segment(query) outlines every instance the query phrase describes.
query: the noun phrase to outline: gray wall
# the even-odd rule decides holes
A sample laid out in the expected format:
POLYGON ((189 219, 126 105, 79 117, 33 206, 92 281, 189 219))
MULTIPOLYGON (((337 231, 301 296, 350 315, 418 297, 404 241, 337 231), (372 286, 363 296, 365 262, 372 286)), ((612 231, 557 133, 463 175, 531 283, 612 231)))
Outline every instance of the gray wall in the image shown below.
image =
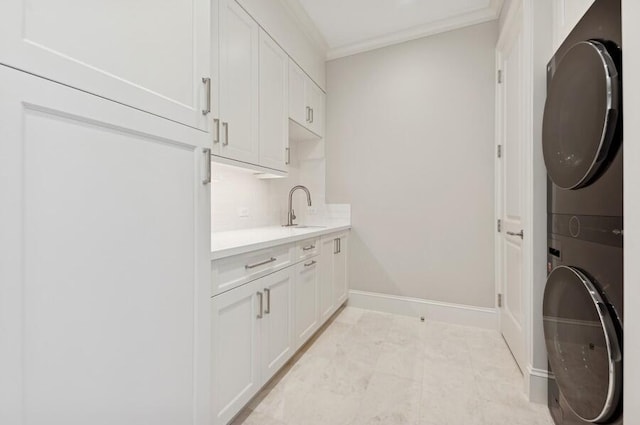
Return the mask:
POLYGON ((498 30, 498 21, 494 21, 328 62, 327 67, 327 201, 333 203, 351 203, 353 226, 350 263, 352 289, 485 307, 494 307, 494 108, 495 50, 498 30))

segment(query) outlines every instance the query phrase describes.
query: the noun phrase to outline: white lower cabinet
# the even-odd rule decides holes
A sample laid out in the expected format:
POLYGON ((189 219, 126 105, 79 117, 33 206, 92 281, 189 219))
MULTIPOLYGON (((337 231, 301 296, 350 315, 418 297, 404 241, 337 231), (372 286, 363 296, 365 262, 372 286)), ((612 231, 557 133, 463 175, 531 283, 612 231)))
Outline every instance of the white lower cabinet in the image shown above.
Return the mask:
POLYGON ((262 354, 261 367, 263 382, 267 381, 290 359, 294 352, 293 339, 293 300, 294 268, 289 268, 265 277, 258 281, 264 295, 263 317, 261 323, 261 350, 262 354))
POLYGON ((337 242, 335 238, 328 237, 321 240, 321 253, 319 269, 320 280, 318 300, 321 320, 326 320, 333 314, 336 301, 334 294, 334 286, 333 282, 334 276, 334 256, 337 250, 337 242))
POLYGON ((348 294, 348 264, 347 260, 348 246, 348 233, 343 233, 335 237, 337 248, 333 256, 333 294, 336 306, 340 306, 347 300, 348 294))
POLYGON ((315 332, 319 327, 318 285, 318 259, 310 259, 296 265, 296 276, 294 292, 295 305, 294 314, 294 321, 295 343, 296 349, 302 346, 315 332))
POLYGON ((212 374, 213 424, 227 424, 257 392, 289 359, 293 355, 292 335, 292 298, 293 268, 286 268, 219 295, 212 298, 212 335, 213 353, 212 374))
MULTIPOLYGON (((273 251, 291 250, 294 264, 219 294, 214 291, 212 302, 212 386, 213 425, 227 425, 293 355, 335 312, 347 299, 347 271, 346 250, 347 232, 325 237, 305 240, 292 244, 267 248, 273 251)), ((262 252, 241 254, 249 258, 262 252)), ((221 275, 214 273, 214 288, 219 286, 215 280, 221 275)))

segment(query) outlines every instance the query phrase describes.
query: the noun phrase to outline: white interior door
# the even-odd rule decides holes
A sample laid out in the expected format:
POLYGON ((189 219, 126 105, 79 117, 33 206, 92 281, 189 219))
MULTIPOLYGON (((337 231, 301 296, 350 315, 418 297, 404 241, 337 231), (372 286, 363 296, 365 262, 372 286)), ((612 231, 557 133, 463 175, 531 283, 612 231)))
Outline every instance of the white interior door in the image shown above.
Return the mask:
POLYGON ((205 425, 209 423, 209 296, 210 292, 209 207, 209 186, 203 184, 205 156, 202 148, 208 144, 208 134, 20 71, 0 65, 0 196, 0 381, 0 423, 41 425, 174 424, 205 425))
POLYGON ((209 77, 209 0, 142 0, 133 2, 93 0, 1 0, 0 5, 0 63, 8 65, 184 124, 202 129, 209 129, 208 119, 201 111, 206 108, 206 92, 202 77, 209 77))
POLYGON ((500 284, 499 300, 501 331, 521 370, 525 367, 524 346, 523 239, 528 236, 524 231, 524 172, 523 146, 524 142, 524 93, 523 40, 521 23, 516 23, 510 30, 498 51, 501 82, 498 86, 498 140, 501 157, 498 161, 498 216, 501 221, 501 230, 498 241, 499 266, 497 271, 500 284))

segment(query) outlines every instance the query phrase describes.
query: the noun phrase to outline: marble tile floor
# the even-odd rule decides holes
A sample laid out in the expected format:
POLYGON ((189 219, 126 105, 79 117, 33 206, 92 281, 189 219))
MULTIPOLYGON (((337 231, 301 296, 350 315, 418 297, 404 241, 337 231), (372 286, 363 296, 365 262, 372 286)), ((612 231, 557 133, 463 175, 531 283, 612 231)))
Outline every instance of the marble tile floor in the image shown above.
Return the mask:
POLYGON ((515 425, 554 425, 545 406, 528 403, 522 391, 522 377, 504 341, 497 332, 433 322, 422 322, 417 318, 393 315, 346 307, 294 357, 284 369, 264 388, 235 420, 232 425, 515 425))

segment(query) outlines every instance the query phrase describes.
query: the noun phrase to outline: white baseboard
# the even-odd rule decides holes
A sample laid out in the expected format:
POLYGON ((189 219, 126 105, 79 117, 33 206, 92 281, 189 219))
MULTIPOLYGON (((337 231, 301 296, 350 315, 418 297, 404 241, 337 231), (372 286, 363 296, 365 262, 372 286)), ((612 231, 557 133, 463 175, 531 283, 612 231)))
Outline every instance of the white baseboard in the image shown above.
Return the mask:
POLYGON ((389 313, 409 316, 424 317, 429 321, 435 321, 494 330, 498 330, 498 316, 495 309, 447 303, 422 299, 353 290, 350 290, 348 304, 350 306, 389 313))
POLYGON ((548 385, 548 381, 550 378, 550 374, 547 370, 534 368, 529 365, 525 378, 525 388, 528 393, 529 401, 533 403, 547 404, 548 385))

